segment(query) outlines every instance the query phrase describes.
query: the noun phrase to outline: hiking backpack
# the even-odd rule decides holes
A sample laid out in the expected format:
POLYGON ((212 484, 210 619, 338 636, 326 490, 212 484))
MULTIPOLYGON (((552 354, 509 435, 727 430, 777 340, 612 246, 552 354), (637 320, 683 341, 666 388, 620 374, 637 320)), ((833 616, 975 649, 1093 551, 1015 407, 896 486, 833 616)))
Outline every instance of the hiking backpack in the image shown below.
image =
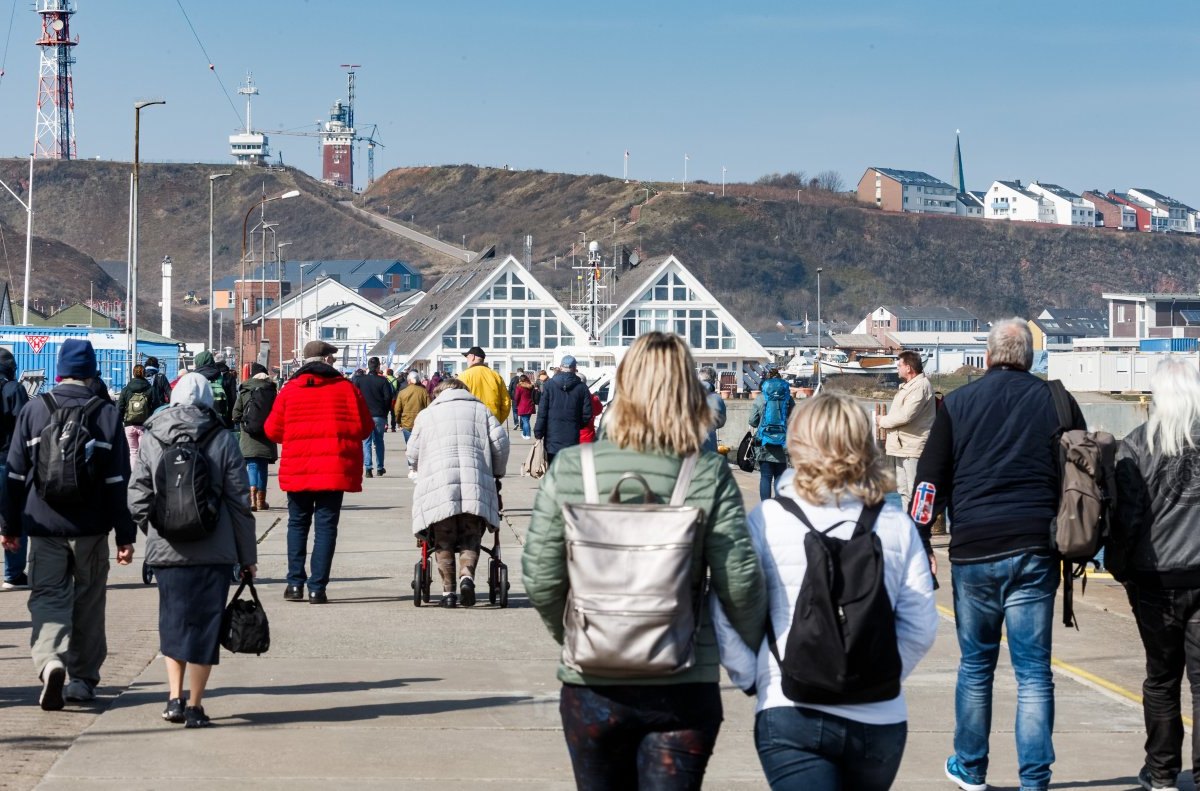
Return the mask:
POLYGON ((600 504, 592 443, 580 448, 586 502, 562 505, 567 562, 568 595, 564 616, 563 664, 581 673, 616 678, 668 676, 693 667, 704 592, 693 588, 693 558, 703 550, 705 516, 702 509, 683 505, 698 458, 695 454, 684 459, 668 505, 659 504, 645 479, 636 472, 626 472, 614 486, 607 504, 600 504), (621 503, 619 489, 629 479, 641 484, 643 491, 642 503, 621 503))
POLYGON ((176 542, 196 541, 208 537, 216 528, 219 515, 220 500, 213 490, 214 477, 204 450, 210 439, 224 427, 217 421, 193 441, 187 434, 179 435, 170 445, 166 446, 153 471, 154 500, 149 518, 150 523, 165 540, 176 542))
POLYGON ((788 410, 787 402, 790 395, 790 388, 783 379, 772 378, 763 382, 761 391, 764 398, 764 404, 756 437, 761 445, 786 446, 788 410))
POLYGON ((52 394, 47 392, 41 396, 49 415, 49 421, 38 435, 34 478, 35 488, 41 498, 55 510, 79 510, 94 500, 100 483, 94 460, 96 450, 111 451, 112 445, 93 435, 94 417, 105 404, 104 399, 93 397, 83 405, 71 406, 58 406, 52 394))
POLYGON ((157 397, 158 402, 162 405, 166 405, 170 403, 170 398, 172 389, 169 380, 163 373, 160 372, 155 374, 151 382, 152 388, 157 397))
MULTIPOLYGON (((1094 558, 1109 535, 1116 494, 1115 473, 1116 441, 1110 433, 1071 429, 1073 422, 1070 397, 1062 383, 1056 380, 1048 382, 1060 428, 1056 440, 1057 457, 1060 476, 1060 496, 1057 514, 1052 524, 1051 547, 1057 552, 1063 563, 1064 595, 1064 625, 1077 627, 1073 614, 1073 577, 1081 576, 1087 562, 1094 558)), ((1086 590, 1086 579, 1080 590, 1086 590)))
POLYGON ((213 398, 213 404, 212 408, 223 423, 226 420, 229 413, 228 406, 228 396, 221 375, 209 381, 209 383, 213 398))
POLYGON ((823 531, 816 529, 793 498, 775 496, 774 501, 809 528, 804 540, 807 568, 795 604, 784 655, 781 659, 771 618, 766 619, 769 648, 781 671, 783 694, 794 702, 824 705, 856 704, 890 700, 900 695, 902 666, 897 644, 894 610, 884 582, 885 557, 880 540, 873 528, 884 503, 862 509, 850 538, 843 540, 828 535, 844 522, 840 522, 823 531))
POLYGON ((142 390, 131 393, 126 400, 125 412, 123 417, 125 425, 142 425, 151 414, 149 391, 142 390))
POLYGON ((276 395, 275 388, 266 386, 260 386, 250 390, 243 410, 241 423, 242 429, 252 436, 259 437, 265 437, 265 422, 272 410, 276 395))

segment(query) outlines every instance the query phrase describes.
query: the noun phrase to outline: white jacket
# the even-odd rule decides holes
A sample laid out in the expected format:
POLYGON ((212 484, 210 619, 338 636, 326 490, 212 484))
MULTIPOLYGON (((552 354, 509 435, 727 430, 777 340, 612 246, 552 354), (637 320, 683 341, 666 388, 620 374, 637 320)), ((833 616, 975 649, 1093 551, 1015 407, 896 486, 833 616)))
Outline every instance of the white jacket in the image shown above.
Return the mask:
POLYGON ((499 522, 498 497, 495 478, 504 476, 510 449, 508 433, 488 408, 467 390, 446 390, 417 416, 406 449, 408 462, 417 472, 412 512, 412 527, 414 535, 435 523, 459 514, 476 514, 495 527, 499 522))
POLYGON ((935 395, 930 380, 923 372, 907 382, 902 383, 887 414, 879 418, 878 425, 887 432, 885 451, 890 456, 904 458, 919 458, 927 441, 936 415, 935 395))
MULTIPOLYGON (((885 557, 884 582, 894 607, 898 645, 904 680, 934 643, 938 620, 928 559, 911 520, 896 503, 885 504, 875 525, 885 557)), ((786 654, 786 645, 793 615, 793 609, 808 565, 803 541, 809 529, 775 502, 767 501, 755 508, 748 517, 750 536, 763 564, 768 593, 769 611, 781 656, 786 654)), ((717 599, 710 599, 723 663, 733 682, 745 691, 757 686, 757 712, 772 707, 797 705, 782 692, 780 671, 765 639, 753 652, 733 630, 717 599)), ((794 471, 788 470, 779 483, 779 495, 795 498, 815 527, 822 530, 844 520, 849 522, 833 530, 831 536, 845 539, 851 535, 863 504, 856 498, 843 498, 841 506, 830 504, 817 506, 800 499, 793 486, 794 471)), ((809 708, 868 724, 891 724, 908 720, 903 691, 897 698, 883 702, 847 705, 804 705, 809 708)))

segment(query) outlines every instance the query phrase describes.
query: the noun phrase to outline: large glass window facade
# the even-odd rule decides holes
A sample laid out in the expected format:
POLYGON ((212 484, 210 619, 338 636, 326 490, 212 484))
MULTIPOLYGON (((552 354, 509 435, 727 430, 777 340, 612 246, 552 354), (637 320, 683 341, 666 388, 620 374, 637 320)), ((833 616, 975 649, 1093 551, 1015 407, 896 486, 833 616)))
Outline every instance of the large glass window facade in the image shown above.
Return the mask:
POLYGON ((695 302, 698 298, 677 273, 669 271, 644 293, 639 303, 632 307, 607 331, 604 341, 607 346, 630 346, 636 337, 650 331, 674 332, 684 338, 693 350, 733 350, 737 343, 732 330, 719 318, 714 310, 665 305, 659 303, 677 303, 695 302))
POLYGON ((478 299, 488 300, 518 302, 525 301, 535 301, 539 298, 533 292, 516 273, 509 271, 497 279, 492 287, 482 293, 478 299))
POLYGON ((493 307, 489 308, 468 308, 461 316, 442 336, 442 349, 465 350, 477 345, 489 351, 510 350, 547 350, 574 343, 574 336, 562 323, 552 310, 540 308, 493 307))

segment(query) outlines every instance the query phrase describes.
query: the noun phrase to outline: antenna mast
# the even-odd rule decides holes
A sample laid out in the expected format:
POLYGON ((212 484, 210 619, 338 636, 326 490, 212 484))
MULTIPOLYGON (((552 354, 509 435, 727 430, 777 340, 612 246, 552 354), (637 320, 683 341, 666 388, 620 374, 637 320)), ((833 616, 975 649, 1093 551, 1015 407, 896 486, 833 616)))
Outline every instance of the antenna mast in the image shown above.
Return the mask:
POLYGON ((73 113, 74 99, 71 66, 76 62, 71 49, 78 44, 78 39, 70 40, 70 18, 75 12, 72 0, 37 0, 35 11, 41 15, 42 35, 36 43, 40 50, 39 82, 35 136, 35 157, 46 159, 73 159, 77 156, 73 113))

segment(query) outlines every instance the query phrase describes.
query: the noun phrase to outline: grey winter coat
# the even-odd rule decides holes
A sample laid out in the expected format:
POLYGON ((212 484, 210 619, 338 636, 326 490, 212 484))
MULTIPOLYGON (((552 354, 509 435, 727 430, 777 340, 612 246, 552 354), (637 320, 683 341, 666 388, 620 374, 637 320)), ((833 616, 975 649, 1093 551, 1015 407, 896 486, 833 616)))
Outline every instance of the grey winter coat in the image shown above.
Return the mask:
POLYGON ((495 479, 505 474, 510 448, 507 430, 496 419, 490 409, 465 390, 449 390, 444 392, 417 416, 406 450, 408 462, 417 472, 412 514, 412 533, 417 534, 436 522, 461 514, 476 514, 495 527, 499 522, 498 494, 495 479))
POLYGON ((220 430, 214 433, 205 448, 213 489, 219 493, 221 505, 217 527, 210 536, 198 541, 169 543, 148 524, 154 495, 153 471, 173 437, 187 435, 194 439, 206 431, 218 419, 211 409, 193 404, 176 404, 152 416, 145 424, 137 462, 128 491, 129 508, 135 524, 147 535, 146 562, 151 566, 192 566, 216 564, 252 565, 257 562, 254 518, 249 509, 249 486, 243 458, 232 432, 220 430))
MULTIPOLYGON (((265 459, 269 462, 275 462, 278 457, 278 446, 263 435, 253 436, 243 429, 239 433, 239 447, 244 458, 249 459, 265 459)), ((233 411, 233 422, 240 425, 244 411, 253 391, 264 387, 276 390, 276 385, 264 374, 258 374, 245 381, 240 385, 233 411)))

